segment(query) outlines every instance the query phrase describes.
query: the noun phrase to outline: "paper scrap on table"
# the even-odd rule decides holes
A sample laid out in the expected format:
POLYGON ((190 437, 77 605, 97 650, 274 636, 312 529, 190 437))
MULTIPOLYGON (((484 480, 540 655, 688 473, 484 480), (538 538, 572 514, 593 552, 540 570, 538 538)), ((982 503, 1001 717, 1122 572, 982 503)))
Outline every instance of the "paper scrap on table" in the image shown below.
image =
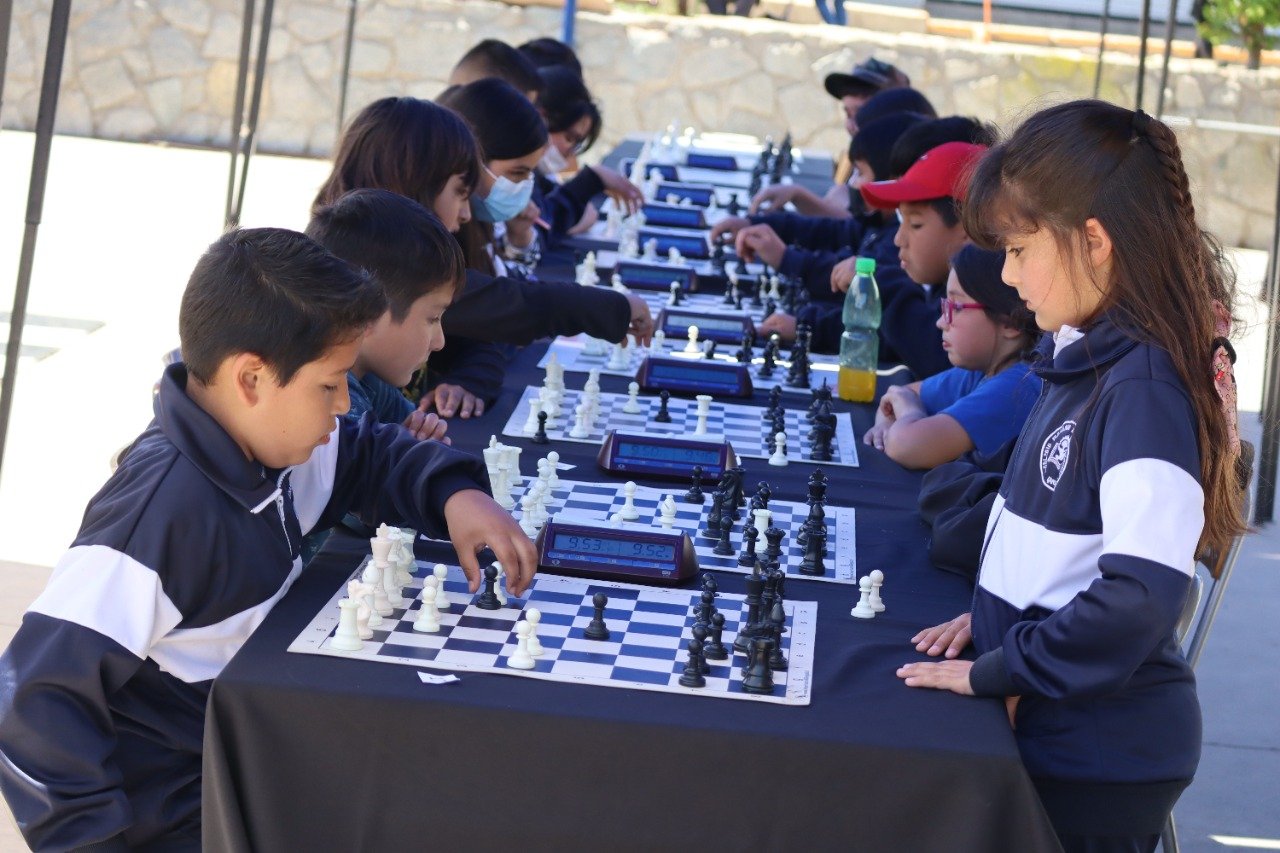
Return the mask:
POLYGON ((422 683, 440 685, 459 681, 460 679, 455 674, 439 675, 420 671, 417 673, 422 683))

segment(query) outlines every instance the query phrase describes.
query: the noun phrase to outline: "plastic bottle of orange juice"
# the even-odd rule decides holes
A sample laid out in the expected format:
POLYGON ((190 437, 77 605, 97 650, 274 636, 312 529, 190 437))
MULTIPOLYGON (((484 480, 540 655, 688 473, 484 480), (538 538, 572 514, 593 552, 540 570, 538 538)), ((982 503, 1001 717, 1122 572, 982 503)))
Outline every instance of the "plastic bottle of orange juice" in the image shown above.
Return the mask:
POLYGON ((875 276, 875 259, 859 257, 856 262, 856 275, 846 295, 843 311, 844 331, 841 338, 837 392, 840 399, 856 402, 870 402, 874 400, 876 387, 876 369, 878 362, 878 330, 881 320, 881 303, 875 276))

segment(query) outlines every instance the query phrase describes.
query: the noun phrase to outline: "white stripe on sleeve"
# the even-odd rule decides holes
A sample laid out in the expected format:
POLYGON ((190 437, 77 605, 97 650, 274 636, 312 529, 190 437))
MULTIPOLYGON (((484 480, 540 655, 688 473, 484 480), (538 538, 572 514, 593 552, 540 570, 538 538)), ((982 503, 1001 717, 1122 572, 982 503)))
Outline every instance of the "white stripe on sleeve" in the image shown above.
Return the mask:
POLYGON ((1194 569, 1195 550, 1204 525, 1204 496, 1200 484, 1183 469, 1167 461, 1151 458, 1138 458, 1115 465, 1105 472, 1100 482, 1100 506, 1103 525, 1103 553, 1123 554, 1159 563, 1189 575, 1194 569))

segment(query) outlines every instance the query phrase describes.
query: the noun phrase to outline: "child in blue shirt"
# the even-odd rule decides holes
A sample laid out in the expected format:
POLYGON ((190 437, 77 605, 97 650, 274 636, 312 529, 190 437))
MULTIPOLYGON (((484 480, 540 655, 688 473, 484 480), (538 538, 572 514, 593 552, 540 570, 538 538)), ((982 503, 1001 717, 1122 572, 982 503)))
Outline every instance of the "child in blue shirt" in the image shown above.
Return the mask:
POLYGON ((880 401, 874 426, 866 433, 863 441, 885 451, 891 457, 908 468, 932 468, 974 449, 990 454, 1018 434, 1038 396, 1042 382, 1031 373, 1027 359, 1040 335, 1030 312, 1025 309, 1015 290, 1001 281, 1003 254, 968 245, 954 256, 938 323, 952 368, 913 384, 889 387, 880 401))

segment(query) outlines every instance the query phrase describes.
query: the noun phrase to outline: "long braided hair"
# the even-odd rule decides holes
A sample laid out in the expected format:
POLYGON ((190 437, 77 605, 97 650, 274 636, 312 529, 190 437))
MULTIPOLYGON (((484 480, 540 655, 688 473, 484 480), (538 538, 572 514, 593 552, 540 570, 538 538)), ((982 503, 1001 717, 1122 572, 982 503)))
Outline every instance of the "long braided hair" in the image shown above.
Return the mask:
POLYGON ((1219 333, 1219 316, 1234 305, 1235 279, 1216 240, 1199 227, 1177 138, 1167 125, 1142 113, 1097 100, 1080 100, 1048 108, 1030 117, 1006 142, 990 150, 973 175, 963 213, 965 227, 975 242, 989 248, 1003 248, 1007 234, 1050 229, 1064 259, 1084 257, 1084 223, 1095 217, 1111 238, 1113 249, 1111 281, 1093 283, 1105 294, 1092 321, 1106 311, 1132 333, 1168 352, 1189 395, 1195 415, 1200 457, 1205 520, 1199 548, 1221 550, 1243 528, 1241 494, 1231 431, 1209 364, 1219 333))

